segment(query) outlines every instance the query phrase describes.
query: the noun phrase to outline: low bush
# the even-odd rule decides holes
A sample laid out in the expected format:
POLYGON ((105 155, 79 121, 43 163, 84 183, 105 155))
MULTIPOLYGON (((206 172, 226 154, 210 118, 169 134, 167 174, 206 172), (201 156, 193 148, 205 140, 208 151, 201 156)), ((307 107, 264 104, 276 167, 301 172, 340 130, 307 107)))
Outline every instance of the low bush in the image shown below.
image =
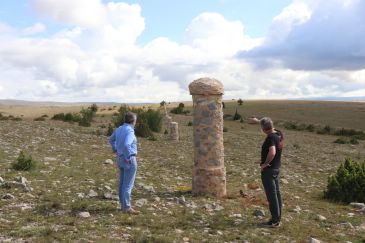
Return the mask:
POLYGON ((174 114, 187 114, 191 111, 185 110, 184 109, 185 106, 184 103, 179 103, 179 105, 177 107, 173 108, 172 108, 170 112, 174 114))
POLYGON ((242 118, 242 116, 238 113, 237 108, 233 117, 233 120, 241 120, 242 118))
POLYGON ((36 168, 37 164, 37 161, 32 158, 32 156, 23 151, 21 151, 18 157, 16 162, 12 164, 13 169, 18 170, 24 171, 28 171, 33 169, 36 168))
POLYGON ((223 132, 228 132, 228 128, 227 127, 223 127, 223 132))
POLYGON ((162 121, 163 117, 159 111, 157 110, 148 109, 147 111, 137 108, 130 108, 124 105, 122 105, 119 109, 119 111, 117 115, 113 118, 113 122, 116 128, 117 127, 118 127, 124 123, 124 118, 126 111, 130 111, 137 114, 137 122, 135 130, 137 136, 144 137, 149 137, 153 136, 153 132, 160 132, 162 128, 162 121))
POLYGON ((43 117, 39 117, 32 119, 35 121, 45 121, 45 117, 41 116, 43 117))
POLYGON ((324 193, 325 198, 329 199, 334 201, 347 203, 352 202, 365 202, 365 162, 359 163, 354 161, 350 159, 346 159, 344 163, 340 165, 335 175, 330 176, 328 179, 327 189, 324 193))
POLYGON ((192 126, 193 125, 192 121, 189 121, 187 125, 188 126, 192 126))
POLYGON ((339 138, 335 140, 334 143, 341 144, 348 144, 349 142, 347 139, 343 138, 339 138))

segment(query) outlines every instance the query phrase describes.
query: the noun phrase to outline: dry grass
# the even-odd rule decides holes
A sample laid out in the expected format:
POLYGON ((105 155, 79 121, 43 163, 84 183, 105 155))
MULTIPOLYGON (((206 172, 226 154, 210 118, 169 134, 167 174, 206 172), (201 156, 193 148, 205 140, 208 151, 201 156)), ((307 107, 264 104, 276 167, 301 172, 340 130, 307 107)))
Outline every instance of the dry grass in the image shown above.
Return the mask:
MULTIPOLYGON (((193 155, 192 138, 192 127, 187 125, 193 117, 173 115, 173 119, 179 122, 180 142, 169 142, 166 135, 157 134, 158 142, 139 138, 139 165, 133 199, 133 203, 142 198, 147 199, 148 204, 138 209, 143 213, 137 216, 129 216, 118 212, 118 202, 102 199, 109 186, 116 194, 118 177, 115 165, 104 164, 105 159, 114 159, 106 136, 101 135, 107 130, 103 127, 110 122, 110 115, 98 113, 96 121, 88 128, 52 120, 37 122, 29 120, 21 121, 0 121, 0 175, 6 180, 11 180, 18 175, 26 176, 34 190, 28 194, 17 188, 0 188, 0 196, 10 192, 16 198, 12 200, 0 200, 0 239, 27 240, 33 242, 68 241, 115 242, 181 242, 188 238, 190 242, 240 242, 245 239, 254 242, 292 242, 306 242, 311 236, 327 242, 364 241, 364 231, 355 228, 365 223, 364 215, 353 211, 349 206, 328 202, 322 198, 328 176, 336 171, 337 167, 347 156, 359 161, 365 161, 365 142, 361 140, 359 145, 333 144, 334 137, 299 131, 287 131, 282 128, 286 135, 286 145, 283 157, 282 177, 290 183, 282 185, 284 204, 283 227, 273 230, 260 227, 261 220, 253 216, 254 210, 261 208, 268 214, 267 205, 260 181, 259 162, 260 149, 264 136, 256 125, 230 121, 224 122, 229 131, 224 134, 228 197, 221 199, 206 197, 193 197, 190 193, 193 155), (40 163, 37 170, 29 172, 19 172, 11 169, 11 164, 17 157, 20 150, 28 151, 40 163), (78 193, 88 194, 91 188, 100 194, 95 198, 79 198, 78 193), (152 193, 144 191, 141 183, 153 186, 156 192, 152 193), (76 215, 81 211, 88 211, 92 217, 83 219, 76 215), (343 222, 349 222, 355 227, 351 229, 337 225, 343 222), (322 222, 316 218, 320 214, 328 219, 322 222), (186 199, 186 204, 181 203, 182 195, 186 199), (223 210, 213 210, 218 204, 223 210), (297 207, 302 209, 298 212, 293 211, 297 207), (24 209, 25 204, 31 208, 24 209), (241 196, 241 189, 245 196, 241 196)), ((340 103, 279 101, 275 102, 253 101, 244 103, 238 112, 243 115, 270 116, 275 120, 304 120, 308 123, 314 123, 365 130, 362 121, 364 111, 358 103, 340 103), (322 118, 318 118, 315 114, 321 114, 322 118), (342 120, 344 114, 349 116, 342 120)), ((226 112, 234 111, 236 103, 227 103, 226 112)), ((51 110, 49 114, 68 111, 64 110, 51 110)))

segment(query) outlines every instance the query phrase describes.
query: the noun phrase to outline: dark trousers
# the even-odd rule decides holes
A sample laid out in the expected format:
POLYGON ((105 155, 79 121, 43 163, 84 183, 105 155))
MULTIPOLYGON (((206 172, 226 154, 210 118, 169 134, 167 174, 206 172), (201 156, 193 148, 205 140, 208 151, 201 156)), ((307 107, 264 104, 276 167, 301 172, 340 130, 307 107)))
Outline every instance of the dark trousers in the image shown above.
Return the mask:
POLYGON ((261 173, 261 178, 269 205, 270 212, 272 217, 271 221, 275 223, 281 220, 282 203, 279 185, 279 169, 277 169, 265 168, 261 173))

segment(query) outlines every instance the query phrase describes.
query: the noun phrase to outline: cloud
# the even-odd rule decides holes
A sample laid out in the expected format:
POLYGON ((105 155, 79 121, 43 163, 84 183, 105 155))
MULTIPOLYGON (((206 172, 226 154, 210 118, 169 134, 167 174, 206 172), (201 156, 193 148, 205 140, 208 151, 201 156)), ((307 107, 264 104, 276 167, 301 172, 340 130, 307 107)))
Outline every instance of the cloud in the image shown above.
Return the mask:
POLYGON ((268 34, 265 39, 263 45, 246 52, 242 52, 239 56, 245 59, 250 60, 260 67, 282 65, 289 68, 297 70, 329 70, 333 69, 344 70, 359 70, 364 68, 365 64, 365 45, 362 43, 365 38, 365 23, 363 17, 365 14, 365 2, 358 0, 349 0, 345 1, 339 0, 320 1, 308 0, 295 0, 291 5, 284 9, 282 13, 274 19, 268 34))
POLYGON ((22 33, 25 35, 31 35, 39 33, 44 32, 46 28, 44 24, 40 23, 37 23, 33 25, 24 29, 23 29, 22 33))
MULTIPOLYGON (((191 99, 188 89, 188 83, 204 76, 214 77, 222 81, 225 87, 225 98, 243 98, 280 99, 300 97, 338 96, 357 94, 355 90, 365 90, 364 78, 365 69, 353 70, 341 70, 336 65, 323 71, 318 68, 304 68, 313 63, 322 62, 328 66, 328 58, 318 44, 319 53, 311 44, 310 38, 325 39, 320 33, 313 35, 317 26, 317 31, 322 30, 320 24, 311 23, 326 11, 327 5, 316 1, 295 1, 274 19, 270 30, 265 38, 250 38, 245 32, 244 24, 239 21, 231 21, 217 13, 202 13, 195 17, 186 28, 183 41, 179 43, 164 37, 159 37, 141 46, 136 44, 136 40, 144 32, 145 22, 139 5, 119 2, 104 3, 98 0, 78 1, 33 0, 32 5, 37 12, 43 16, 42 21, 24 29, 18 29, 0 21, 0 82, 2 98, 67 101, 159 102, 163 100, 174 101, 191 99), (47 21, 55 21, 61 23, 62 29, 51 35, 47 34, 48 26, 47 21), (236 53, 245 51, 243 58, 236 58, 236 53), (266 65, 264 70, 256 67, 266 65), (303 50, 305 42, 309 48, 303 50), (288 39, 294 42, 288 44, 288 39), (298 44, 302 49, 296 49, 298 44), (312 59, 316 54, 318 59, 312 59)), ((351 9, 360 4, 353 0, 348 0, 344 7, 351 9)), ((331 15, 321 25, 326 25, 338 17, 331 15)), ((347 53, 352 47, 346 46, 347 50, 339 50, 347 53)), ((330 60, 340 63, 341 58, 330 60)))

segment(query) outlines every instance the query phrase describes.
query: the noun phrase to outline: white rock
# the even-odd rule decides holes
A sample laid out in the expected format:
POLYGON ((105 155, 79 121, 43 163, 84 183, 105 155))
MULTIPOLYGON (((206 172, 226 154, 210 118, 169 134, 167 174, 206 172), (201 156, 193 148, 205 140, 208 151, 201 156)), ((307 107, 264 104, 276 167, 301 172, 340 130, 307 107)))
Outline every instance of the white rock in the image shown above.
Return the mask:
POLYGON ((113 160, 109 159, 106 159, 104 162, 104 164, 114 164, 113 160))
POLYGON ((15 181, 20 183, 23 184, 27 184, 28 182, 26 178, 21 176, 16 176, 14 179, 15 181))
POLYGON ((5 181, 1 176, 0 179, 0 183, 4 183, 5 181))
POLYGON ((343 223, 338 224, 335 226, 342 228, 352 229, 355 227, 349 222, 345 222, 343 223))
POLYGON ((98 195, 98 193, 91 189, 88 194, 89 195, 87 196, 92 198, 93 197, 97 197, 98 195))
POLYGON ((325 217, 321 215, 317 215, 318 220, 323 221, 327 220, 326 217, 325 217))
POLYGON ((321 243, 321 241, 317 239, 311 237, 309 240, 309 243, 321 243))
POLYGON ((285 184, 289 184, 288 180, 287 180, 283 178, 280 179, 281 183, 285 184))
POLYGON ((135 202, 135 204, 137 207, 141 207, 147 204, 148 203, 147 199, 141 198, 143 199, 140 199, 135 202))
POLYGON ((175 229, 175 233, 180 234, 182 234, 184 231, 180 229, 175 229))
POLYGON ((15 198, 12 194, 8 193, 6 193, 2 198, 2 199, 11 200, 15 198))
POLYGON ((82 199, 85 198, 85 194, 83 193, 77 193, 77 197, 82 199))
POLYGON ((350 206, 352 206, 354 208, 361 209, 365 208, 365 204, 363 203, 352 202, 351 204, 350 202, 350 206))
POLYGON ((160 197, 156 197, 154 198, 155 202, 160 202, 161 201, 160 197))
POLYGON ((143 185, 142 186, 143 191, 151 193, 155 193, 155 190, 153 186, 149 186, 143 185))
POLYGON ((78 215, 79 217, 84 218, 89 218, 91 216, 89 212, 80 212, 78 215))

